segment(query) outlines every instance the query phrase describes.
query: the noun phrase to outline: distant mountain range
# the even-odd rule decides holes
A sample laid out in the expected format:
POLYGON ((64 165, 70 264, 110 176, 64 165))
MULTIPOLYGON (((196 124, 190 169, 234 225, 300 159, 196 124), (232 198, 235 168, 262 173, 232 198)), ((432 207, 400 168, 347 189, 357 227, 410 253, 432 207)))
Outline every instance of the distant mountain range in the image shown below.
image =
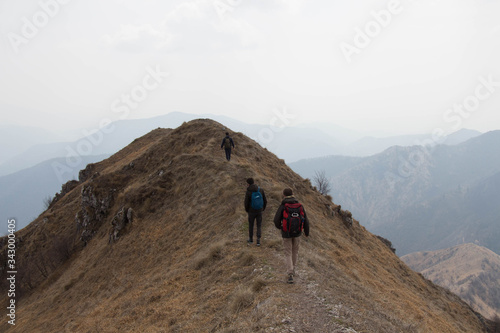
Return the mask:
POLYGON ((441 145, 425 148, 421 146, 405 147, 392 147, 374 156, 359 158, 336 156, 302 161, 289 164, 293 169, 304 177, 313 178, 315 170, 324 170, 331 181, 333 199, 345 208, 350 210, 357 219, 371 231, 389 239, 401 255, 417 251, 432 250, 449 247, 466 242, 475 242, 500 254, 500 209, 497 205, 500 201, 500 131, 492 131, 457 145, 441 145))
MULTIPOLYGON (((224 124, 235 131, 241 132, 255 140, 262 146, 273 152, 288 163, 307 158, 312 158, 330 155, 367 156, 375 154, 395 145, 410 146, 425 142, 427 135, 415 135, 380 137, 369 137, 355 131, 331 124, 296 124, 280 118, 278 113, 268 125, 256 124, 247 124, 229 117, 206 114, 199 115, 176 112, 172 112, 165 115, 146 119, 118 120, 97 133, 95 129, 82 130, 77 140, 60 142, 55 140, 61 136, 42 130, 25 127, 7 128, 0 135, 0 176, 10 174, 54 158, 73 156, 110 155, 124 147, 137 138, 156 128, 176 128, 184 122, 199 118, 210 118, 224 124), (11 132, 17 132, 16 136, 11 132)), ((461 130, 446 137, 445 143, 455 144, 481 134, 480 132, 469 130, 461 130)))
POLYGON ((406 255, 401 258, 404 262, 414 270, 419 272, 435 283, 453 292, 458 295, 468 303, 472 308, 488 318, 493 319, 500 316, 500 256, 492 251, 477 245, 468 243, 442 250, 427 252, 419 252, 406 255))

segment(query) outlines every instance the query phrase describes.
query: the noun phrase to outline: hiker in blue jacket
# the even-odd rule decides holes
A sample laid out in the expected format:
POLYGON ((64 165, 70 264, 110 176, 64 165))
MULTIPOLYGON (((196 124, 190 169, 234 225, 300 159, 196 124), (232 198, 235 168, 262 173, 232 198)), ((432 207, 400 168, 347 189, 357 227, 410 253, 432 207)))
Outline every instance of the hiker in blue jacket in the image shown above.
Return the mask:
POLYGON ((231 155, 231 148, 233 148, 235 147, 233 139, 230 137, 228 132, 226 132, 226 136, 223 139, 221 145, 221 149, 225 148, 226 157, 227 161, 230 161, 231 155))
POLYGON ((248 241, 247 241, 249 245, 253 243, 254 225, 254 221, 257 220, 257 241, 256 245, 260 246, 262 219, 262 212, 266 209, 267 201, 265 194, 262 188, 256 185, 253 178, 247 178, 247 189, 244 203, 245 209, 248 214, 249 230, 249 237, 248 241))

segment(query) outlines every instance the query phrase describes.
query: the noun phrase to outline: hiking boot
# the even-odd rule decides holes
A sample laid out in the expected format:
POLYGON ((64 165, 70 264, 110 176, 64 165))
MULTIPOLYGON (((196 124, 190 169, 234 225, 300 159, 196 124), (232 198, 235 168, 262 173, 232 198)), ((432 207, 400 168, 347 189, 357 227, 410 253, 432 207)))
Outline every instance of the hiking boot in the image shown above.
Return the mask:
POLYGON ((249 245, 253 243, 253 240, 252 239, 248 239, 247 242, 249 245))
POLYGON ((257 239, 256 245, 259 246, 261 245, 260 240, 261 239, 257 239))
POLYGON ((294 283, 293 274, 288 274, 288 276, 287 283, 292 284, 294 283))

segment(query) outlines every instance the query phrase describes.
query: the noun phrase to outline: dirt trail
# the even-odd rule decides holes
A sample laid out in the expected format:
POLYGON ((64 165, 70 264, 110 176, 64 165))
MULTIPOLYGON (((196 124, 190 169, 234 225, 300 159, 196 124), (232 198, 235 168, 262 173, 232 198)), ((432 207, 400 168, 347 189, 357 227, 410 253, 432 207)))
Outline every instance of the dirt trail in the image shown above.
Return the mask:
MULTIPOLYGON (((284 319, 284 326, 279 331, 273 330, 269 332, 287 332, 336 333, 345 332, 356 333, 356 331, 345 327, 341 325, 342 320, 339 316, 339 305, 336 306, 328 303, 318 292, 318 282, 312 279, 307 269, 299 269, 296 275, 294 284, 290 284, 286 283, 284 274, 278 284, 280 291, 283 293, 285 301, 288 305, 287 315, 284 319)), ((278 268, 280 272, 285 272, 283 256, 280 253, 275 255, 278 268)), ((282 275, 278 274, 279 278, 282 275)))
POLYGON ((293 284, 287 284, 286 279, 284 257, 281 246, 270 249, 265 244, 260 248, 250 249, 258 259, 259 264, 265 261, 266 265, 256 265, 256 270, 266 270, 271 271, 272 275, 268 281, 268 288, 272 289, 271 302, 259 305, 262 325, 259 331, 268 332, 340 333, 356 333, 356 331, 343 324, 342 316, 347 310, 341 303, 323 298, 320 291, 320 282, 316 281, 309 272, 310 268, 301 260, 299 250, 299 267, 293 284), (278 310, 269 304, 279 305, 278 310))

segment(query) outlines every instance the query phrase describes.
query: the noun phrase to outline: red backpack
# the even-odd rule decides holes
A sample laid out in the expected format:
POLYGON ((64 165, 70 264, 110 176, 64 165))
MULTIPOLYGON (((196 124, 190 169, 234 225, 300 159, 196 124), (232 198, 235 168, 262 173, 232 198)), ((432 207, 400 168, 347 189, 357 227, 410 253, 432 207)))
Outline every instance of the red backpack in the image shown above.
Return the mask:
POLYGON ((282 228, 283 232, 289 233, 290 236, 299 236, 303 230, 305 218, 304 214, 304 210, 302 204, 298 203, 285 203, 284 207, 282 224, 282 228))

